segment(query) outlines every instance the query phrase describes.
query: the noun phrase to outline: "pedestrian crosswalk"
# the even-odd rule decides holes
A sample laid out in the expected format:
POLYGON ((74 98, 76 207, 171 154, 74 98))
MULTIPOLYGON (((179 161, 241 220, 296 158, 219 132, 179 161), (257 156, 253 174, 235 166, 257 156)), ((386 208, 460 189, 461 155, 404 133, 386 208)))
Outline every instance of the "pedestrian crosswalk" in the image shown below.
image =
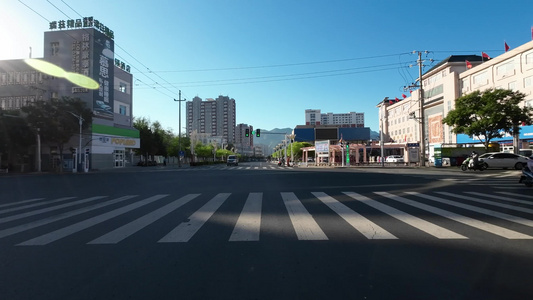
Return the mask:
POLYGON ((161 194, 142 196, 138 195, 77 197, 37 198, 0 205, 0 244, 23 246, 41 246, 58 243, 78 243, 90 245, 116 245, 126 241, 141 242, 146 239, 146 230, 157 240, 151 242, 163 244, 193 243, 198 239, 210 239, 210 234, 200 234, 218 226, 217 234, 223 233, 222 238, 229 243, 240 242, 261 242, 265 232, 272 234, 289 231, 291 238, 296 241, 328 241, 340 238, 336 231, 343 231, 342 239, 356 240, 401 240, 418 239, 459 240, 489 238, 500 238, 512 240, 533 240, 533 199, 528 195, 501 191, 492 193, 468 191, 452 193, 443 191, 421 192, 401 192, 379 191, 362 193, 358 191, 328 192, 286 192, 217 193, 195 193, 179 195, 161 194))
POLYGON ((241 165, 237 166, 215 165, 210 166, 190 167, 185 168, 153 169, 148 170, 154 172, 173 172, 177 171, 182 172, 194 172, 217 171, 244 171, 248 170, 252 171, 281 170, 287 171, 288 170, 294 170, 298 168, 283 166, 272 165, 264 166, 251 166, 241 165))

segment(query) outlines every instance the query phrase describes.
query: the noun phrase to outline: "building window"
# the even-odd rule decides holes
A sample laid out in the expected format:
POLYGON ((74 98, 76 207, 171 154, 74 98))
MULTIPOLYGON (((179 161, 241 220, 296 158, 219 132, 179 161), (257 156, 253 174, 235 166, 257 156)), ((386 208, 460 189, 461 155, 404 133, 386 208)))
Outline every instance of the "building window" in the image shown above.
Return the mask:
POLYGON ((127 89, 127 87, 126 83, 120 82, 119 87, 119 91, 125 93, 126 93, 127 89))
POLYGON ((525 88, 528 87, 532 86, 533 80, 533 76, 529 76, 529 77, 524 78, 524 86, 525 88))
POLYGON ((59 50, 59 42, 51 42, 51 56, 58 56, 59 50))
POLYGON ((478 74, 474 76, 473 76, 472 80, 473 80, 474 85, 479 86, 488 84, 487 76, 487 72, 483 72, 483 73, 478 74))
POLYGON ((127 115, 127 107, 124 105, 119 105, 119 114, 122 115, 127 115))

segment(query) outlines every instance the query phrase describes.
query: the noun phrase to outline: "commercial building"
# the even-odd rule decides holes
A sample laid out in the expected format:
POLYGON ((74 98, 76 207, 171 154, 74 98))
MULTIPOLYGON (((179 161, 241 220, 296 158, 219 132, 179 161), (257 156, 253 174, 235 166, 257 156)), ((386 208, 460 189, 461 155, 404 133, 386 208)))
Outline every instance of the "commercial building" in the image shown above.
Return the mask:
MULTIPOLYGON (((132 150, 140 147, 139 132, 133 127, 132 112, 133 103, 132 78, 128 66, 114 57, 114 35, 112 31, 97 20, 90 17, 81 19, 56 21, 50 23, 50 31, 44 32, 44 54, 42 60, 54 64, 67 72, 84 75, 98 83, 97 89, 91 89, 75 84, 63 77, 51 75, 32 68, 22 60, 0 61, 0 107, 7 110, 18 109, 35 101, 66 97, 77 98, 85 102, 87 107, 93 111, 93 120, 90 128, 83 132, 81 139, 83 157, 82 162, 90 169, 100 169, 124 167, 132 156, 132 150)), ((41 150, 42 168, 44 170, 54 167, 58 156, 55 146, 44 144, 41 150)), ((75 136, 66 147, 79 148, 79 137, 75 136)), ((34 156, 38 155, 36 150, 34 156)))
MULTIPOLYGON (((508 51, 503 54, 488 61, 474 68, 468 70, 460 74, 457 86, 460 90, 461 94, 467 94, 476 91, 481 91, 492 88, 497 88, 508 89, 521 92, 526 95, 525 100, 519 105, 533 107, 533 41, 530 42, 508 51)), ((521 126, 518 144, 518 148, 529 148, 533 143, 533 126, 521 126)), ((468 136, 461 134, 456 137, 458 143, 476 143, 477 141, 468 136)), ((503 145, 513 145, 513 139, 510 135, 505 137, 492 140, 503 145)))
POLYGON ((199 97, 194 97, 192 101, 186 101, 186 109, 187 113, 186 118, 187 128, 186 126, 187 135, 189 136, 194 132, 201 134, 206 134, 215 137, 215 136, 220 137, 223 143, 235 143, 236 113, 236 105, 235 100, 226 96, 220 96, 216 99, 209 98, 204 101, 199 97))
POLYGON ((305 125, 335 125, 341 127, 351 127, 364 128, 364 113, 351 112, 347 113, 321 113, 321 109, 306 109, 305 112, 305 125))
MULTIPOLYGON (((400 99, 387 97, 376 105, 379 109, 380 130, 383 134, 384 142, 412 144, 414 143, 426 145, 426 154, 432 162, 433 145, 452 144, 466 144, 471 145, 481 143, 475 138, 461 134, 457 135, 453 133, 451 127, 441 122, 449 112, 455 108, 455 100, 463 95, 478 91, 496 88, 510 89, 524 93, 527 97, 520 105, 533 107, 533 40, 492 59, 476 55, 453 55, 440 62, 422 75, 424 120, 420 120, 420 89, 413 90, 410 96, 400 99), (424 122, 424 133, 420 139, 420 122, 424 122)), ((518 148, 529 148, 533 141, 533 126, 521 126, 518 148)), ((502 138, 491 140, 502 144, 513 144, 513 139, 510 135, 502 138)))
POLYGON ((379 109, 380 130, 383 134, 383 142, 411 143, 420 141, 420 122, 424 122, 425 131, 422 140, 427 144, 429 139, 429 144, 455 143, 455 137, 451 132, 449 126, 442 124, 442 120, 453 107, 454 100, 460 96, 459 81, 459 75, 467 69, 467 60, 473 67, 483 63, 483 57, 475 55, 452 55, 435 65, 422 76, 423 80, 422 84, 424 92, 424 120, 420 120, 420 89, 414 90, 406 95, 395 97, 387 97, 377 105, 379 109))

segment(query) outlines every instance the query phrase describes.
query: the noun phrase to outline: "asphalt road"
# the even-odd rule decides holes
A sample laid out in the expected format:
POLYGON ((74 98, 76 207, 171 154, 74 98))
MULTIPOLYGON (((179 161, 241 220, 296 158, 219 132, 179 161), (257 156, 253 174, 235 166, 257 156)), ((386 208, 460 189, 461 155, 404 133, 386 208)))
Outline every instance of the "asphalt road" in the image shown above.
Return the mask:
POLYGON ((533 243, 533 189, 517 184, 519 171, 460 172, 456 169, 364 168, 353 169, 283 168, 263 163, 242 163, 237 167, 162 168, 139 168, 82 174, 0 175, 0 299, 528 299, 532 297, 533 243))

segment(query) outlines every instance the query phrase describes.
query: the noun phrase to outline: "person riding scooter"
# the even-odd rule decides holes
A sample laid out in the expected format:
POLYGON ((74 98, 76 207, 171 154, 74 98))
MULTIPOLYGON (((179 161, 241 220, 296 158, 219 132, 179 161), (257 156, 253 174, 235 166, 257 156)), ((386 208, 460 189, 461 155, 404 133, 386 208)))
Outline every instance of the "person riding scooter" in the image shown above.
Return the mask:
POLYGON ((470 167, 473 168, 477 167, 479 163, 479 156, 476 151, 473 151, 471 155, 472 160, 471 158, 470 163, 471 164, 470 167))
POLYGON ((523 183, 528 187, 532 187, 533 185, 533 156, 531 156, 527 161, 527 165, 523 168, 521 177, 520 178, 519 183, 523 183))

